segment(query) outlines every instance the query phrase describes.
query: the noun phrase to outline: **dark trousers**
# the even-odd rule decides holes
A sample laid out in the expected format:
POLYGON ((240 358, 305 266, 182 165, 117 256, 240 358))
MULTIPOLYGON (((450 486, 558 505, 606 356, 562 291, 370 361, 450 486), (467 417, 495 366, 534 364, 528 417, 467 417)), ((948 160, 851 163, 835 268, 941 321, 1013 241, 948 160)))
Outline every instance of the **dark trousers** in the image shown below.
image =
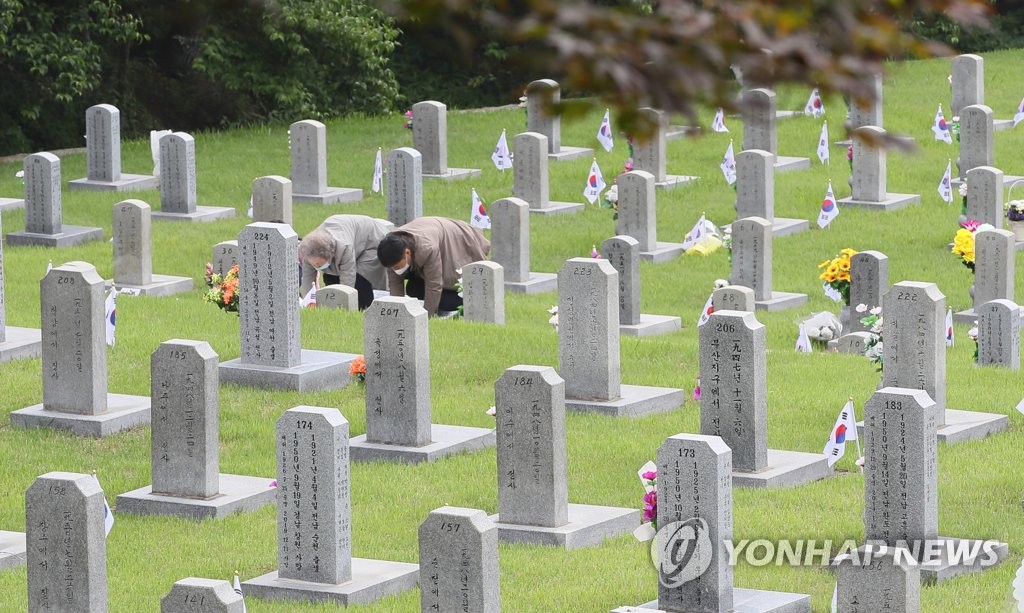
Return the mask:
MULTIPOLYGON (((359 310, 365 310, 373 302, 374 298, 372 283, 357 273, 354 287, 357 291, 358 295, 358 306, 359 310)), ((325 273, 322 274, 325 286, 337 284, 341 281, 338 276, 325 273)))
MULTIPOLYGON (((455 290, 446 289, 442 289, 441 297, 439 302, 438 311, 454 311, 463 305, 463 300, 455 290)), ((406 280, 406 295, 419 299, 423 299, 425 295, 425 281, 421 277, 414 273, 410 272, 406 280)))

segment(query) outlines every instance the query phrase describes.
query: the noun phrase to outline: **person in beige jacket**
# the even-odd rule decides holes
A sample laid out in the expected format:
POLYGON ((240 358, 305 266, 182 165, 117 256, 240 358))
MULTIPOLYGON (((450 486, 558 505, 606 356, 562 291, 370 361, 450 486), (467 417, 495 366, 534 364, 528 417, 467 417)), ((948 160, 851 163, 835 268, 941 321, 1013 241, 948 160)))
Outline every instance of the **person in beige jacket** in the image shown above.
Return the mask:
POLYGON ((386 270, 377 258, 377 245, 395 227, 390 221, 359 215, 334 215, 329 217, 318 227, 303 238, 299 246, 300 260, 302 264, 300 296, 306 296, 318 272, 323 272, 324 285, 339 284, 354 287, 358 293, 358 305, 360 310, 367 308, 373 301, 373 290, 387 290, 386 270))
POLYGON ((462 274, 458 271, 465 265, 486 259, 491 246, 480 230, 462 221, 441 217, 419 217, 386 235, 377 248, 377 257, 388 270, 388 285, 392 296, 409 296, 423 299, 425 309, 432 318, 440 312, 456 311, 463 301, 454 287, 462 274))

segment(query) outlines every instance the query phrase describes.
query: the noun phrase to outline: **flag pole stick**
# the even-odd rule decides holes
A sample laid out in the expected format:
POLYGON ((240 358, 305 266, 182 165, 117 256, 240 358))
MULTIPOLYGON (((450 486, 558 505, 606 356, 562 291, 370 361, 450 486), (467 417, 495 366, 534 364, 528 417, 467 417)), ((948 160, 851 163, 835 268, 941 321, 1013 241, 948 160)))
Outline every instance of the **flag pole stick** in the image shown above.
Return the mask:
MULTIPOLYGON (((853 419, 855 429, 857 421, 856 418, 855 405, 853 401, 853 397, 850 395, 849 400, 851 404, 851 412, 853 419)), ((860 438, 859 433, 855 440, 858 458, 858 461, 862 456, 863 458, 860 443, 860 438)), ((859 466, 861 472, 864 472, 863 466, 859 466)))

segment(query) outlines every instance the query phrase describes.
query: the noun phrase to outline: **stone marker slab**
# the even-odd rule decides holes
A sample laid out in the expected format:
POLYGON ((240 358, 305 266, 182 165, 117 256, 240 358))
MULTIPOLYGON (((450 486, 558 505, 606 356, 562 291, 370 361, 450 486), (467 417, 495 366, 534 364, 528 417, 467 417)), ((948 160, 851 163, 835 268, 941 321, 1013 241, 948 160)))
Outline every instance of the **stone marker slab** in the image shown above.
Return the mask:
POLYGON ((104 494, 96 478, 90 475, 62 472, 49 472, 37 478, 25 493, 28 605, 28 611, 70 611, 92 613, 105 613, 108 609, 108 596, 106 558, 106 540, 104 528, 104 494))
POLYGON ((26 554, 25 533, 19 532, 4 531, 0 530, 0 571, 6 570, 26 564, 26 554))
POLYGON ((355 288, 339 284, 325 286, 317 290, 316 295, 316 306, 320 309, 338 309, 350 311, 358 311, 358 292, 355 288))
POLYGON ((236 212, 230 207, 198 206, 196 172, 195 142, 192 136, 183 132, 174 132, 160 137, 159 148, 161 171, 159 178, 161 209, 151 214, 154 219, 165 221, 210 222, 234 217, 236 212))
POLYGON ((298 237, 289 225, 258 222, 246 226, 239 235, 240 259, 239 281, 240 357, 220 364, 220 380, 247 386, 305 391, 337 389, 349 383, 348 366, 357 355, 351 354, 301 349, 300 308, 296 290, 298 286, 298 237))
POLYGON ((668 437, 657 452, 658 476, 658 525, 665 528, 655 538, 659 559, 658 599, 639 607, 622 607, 614 611, 721 611, 810 613, 810 595, 735 588, 728 552, 723 543, 733 539, 732 468, 730 449, 719 437, 685 434, 668 437), (664 573, 673 569, 674 548, 689 538, 695 538, 691 556, 707 569, 699 576, 682 581, 664 573))
POLYGON ((140 200, 126 200, 113 205, 113 260, 114 276, 112 282, 119 290, 127 288, 135 290, 138 295, 168 296, 193 290, 193 279, 188 277, 152 274, 151 211, 148 204, 140 200))
POLYGON ((251 193, 254 222, 266 221, 265 222, 292 224, 292 212, 293 206, 292 181, 283 176, 275 175, 269 175, 253 179, 251 193))
POLYGON ((870 144, 878 141, 886 136, 886 131, 879 126, 864 126, 853 131, 853 169, 851 177, 852 193, 850 197, 837 199, 837 204, 843 207, 855 207, 878 211, 895 211, 920 202, 920 196, 915 194, 900 194, 887 192, 887 169, 886 150, 870 144))
POLYGON ((939 421, 938 404, 932 400, 924 390, 890 387, 884 387, 872 395, 864 409, 865 421, 865 537, 868 542, 894 546, 909 544, 920 566, 922 580, 929 583, 946 580, 964 573, 981 571, 1005 559, 1009 547, 1004 543, 985 541, 983 553, 980 542, 938 536, 938 513, 937 432, 939 421), (949 559, 949 547, 956 548, 959 541, 970 547, 978 546, 978 555, 960 559, 949 559), (938 552, 922 545, 929 540, 939 544, 938 552), (914 550, 915 541, 921 541, 914 550))
POLYGON ((828 477, 832 472, 825 455, 767 449, 767 399, 766 330, 751 312, 725 311, 715 310, 707 322, 699 328, 701 395, 701 433, 708 436, 721 437, 732 451, 734 471, 731 482, 737 487, 783 487, 797 485, 828 477))
POLYGON ((159 178, 151 175, 138 175, 123 173, 121 163, 120 112, 115 106, 107 104, 90 106, 86 111, 86 143, 87 177, 69 181, 69 189, 117 191, 134 191, 159 188, 159 178))
POLYGON ((619 416, 638 416, 650 413, 669 411, 681 405, 684 399, 683 389, 621 385, 617 293, 618 273, 607 260, 588 258, 574 258, 567 261, 558 275, 559 315, 559 371, 566 381, 566 407, 571 410, 619 416))
POLYGON ((653 174, 640 170, 635 170, 620 175, 616 180, 618 187, 618 217, 616 221, 616 234, 629 236, 638 241, 640 258, 657 263, 667 262, 680 256, 684 251, 682 243, 658 242, 656 236, 655 178, 653 174))
POLYGON ((669 125, 669 117, 667 113, 653 108, 646 107, 638 110, 639 121, 647 121, 653 128, 653 132, 645 139, 636 139, 634 143, 634 169, 648 172, 654 175, 656 189, 673 189, 699 177, 694 176, 674 175, 667 174, 667 166, 666 135, 669 125))
POLYGON ((855 312, 857 305, 863 304, 869 309, 881 306, 883 296, 889 287, 888 272, 888 257, 880 252, 868 250, 859 252, 850 257, 850 306, 853 311, 849 323, 850 329, 843 332, 866 332, 869 328, 861 322, 861 314, 855 312))
POLYGON ((161 606, 160 613, 244 613, 246 609, 242 595, 235 592, 231 584, 226 581, 191 577, 175 582, 170 592, 161 599, 161 606))
POLYGON ((389 152, 385 157, 386 205, 386 216, 397 228, 423 215, 422 178, 423 180, 422 155, 416 150, 405 146, 389 152))
POLYGON ((830 349, 834 348, 838 353, 859 355, 863 356, 867 348, 867 345, 872 335, 869 331, 859 331, 843 335, 835 341, 834 347, 830 341, 829 345, 830 349))
POLYGON ((776 121, 778 116, 776 94, 766 88, 744 89, 741 95, 741 115, 744 127, 743 134, 742 150, 756 149, 770 152, 774 157, 774 166, 776 172, 810 169, 810 158, 783 156, 778 155, 776 121))
POLYGON ((213 267, 213 272, 222 276, 225 276, 233 266, 239 263, 240 252, 237 240, 230 240, 218 243, 213 246, 211 263, 213 267))
POLYGON ((584 204, 576 202, 552 202, 549 197, 548 148, 548 138, 542 134, 534 132, 525 132, 515 136, 513 142, 515 164, 513 168, 513 190, 512 195, 525 201, 530 205, 530 213, 544 215, 576 213, 584 209, 584 204))
POLYGON ((505 321, 505 293, 504 270, 499 263, 487 261, 479 261, 464 266, 462 270, 462 292, 464 300, 464 311, 463 318, 469 321, 476 321, 504 325, 505 321))
POLYGON ((143 515, 169 515, 197 519, 220 518, 237 511, 250 511, 273 502, 275 497, 270 478, 219 474, 219 412, 217 355, 205 341, 173 339, 161 344, 151 357, 152 416, 151 447, 152 485, 117 496, 117 511, 143 515))
POLYGON ((495 383, 496 420, 498 436, 498 513, 489 518, 497 524, 501 541, 559 546, 571 549, 595 545, 607 538, 630 532, 639 525, 639 512, 635 510, 568 503, 564 381, 551 367, 519 365, 509 368, 495 383))
POLYGON ((363 199, 363 189, 334 187, 328 186, 327 169, 326 126, 317 120, 303 120, 291 124, 289 131, 291 162, 292 198, 294 202, 325 204, 356 202, 363 199))
POLYGON ((835 559, 834 564, 838 566, 837 602, 839 611, 891 611, 895 613, 918 613, 920 609, 921 571, 913 563, 913 559, 908 550, 901 548, 897 556, 897 548, 865 545, 852 554, 846 554, 835 559))
POLYGON ((498 562, 498 529, 482 510, 445 506, 431 512, 418 531, 420 570, 420 594, 421 612, 426 613, 445 611, 469 611, 483 613, 496 613, 500 611, 500 580, 498 562))
POLYGON ((526 92, 527 102, 527 131, 543 134, 548 140, 548 156, 550 160, 559 161, 566 161, 593 156, 593 149, 589 148, 563 146, 561 141, 560 116, 552 111, 560 102, 560 87, 558 83, 550 79, 539 79, 528 84, 526 92))
POLYGON ((336 409, 301 406, 286 411, 276 423, 277 457, 278 570, 244 582, 245 593, 260 598, 279 600, 329 601, 344 605, 368 603, 415 587, 419 573, 418 565, 352 557, 348 423, 336 409))
POLYGON ((1003 205, 1004 195, 1005 175, 1001 170, 988 166, 978 166, 967 171, 967 218, 976 220, 984 224, 989 224, 997 228, 1002 228, 1004 214, 1003 205))
POLYGON ((999 229, 975 231, 975 258, 973 308, 966 311, 954 313, 954 322, 970 324, 979 318, 977 312, 981 305, 994 300, 1013 300, 1015 295, 1015 238, 1012 232, 999 229))
POLYGON ((364 354, 366 358, 366 433, 353 438, 350 445, 353 461, 389 460, 410 463, 430 461, 459 452, 475 450, 494 445, 494 431, 490 429, 435 425, 431 424, 428 316, 417 299, 406 297, 381 297, 365 313, 364 354))
POLYGON ((714 311, 725 310, 755 312, 755 300, 753 288, 737 285, 728 285, 723 287, 715 289, 712 294, 712 304, 714 311))
POLYGON ((61 163, 58 157, 45 151, 27 156, 23 164, 25 187, 25 231, 8 233, 6 239, 8 246, 26 246, 35 245, 49 247, 64 247, 103 239, 103 232, 102 228, 74 226, 62 223, 61 163))
POLYGON ((629 336, 652 336, 670 333, 681 329, 681 318, 673 316, 649 315, 640 313, 640 304, 639 243, 632 237, 623 235, 609 238, 601 243, 601 255, 614 266, 619 274, 619 299, 620 333, 629 336))
POLYGON ((773 236, 781 238, 807 230, 809 226, 808 220, 776 217, 774 211, 774 176, 775 172, 774 155, 767 151, 759 150, 745 150, 736 155, 736 166, 737 178, 736 187, 737 195, 736 200, 737 220, 749 217, 761 217, 771 221, 773 236))
POLYGON ((512 197, 500 199, 492 203, 490 209, 491 225, 491 249, 490 254, 493 261, 501 265, 504 271, 505 289, 510 292, 532 294, 554 291, 557 287, 557 276, 552 273, 535 273, 530 271, 530 227, 529 206, 527 202, 521 199, 512 197))
POLYGON ((759 310, 775 311, 798 307, 806 303, 808 299, 807 294, 802 294, 774 291, 772 282, 773 238, 772 226, 768 220, 756 216, 738 220, 732 224, 732 256, 730 284, 748 287, 754 290, 755 300, 755 308, 759 310))
POLYGON ((24 428, 47 427, 68 430, 76 434, 99 437, 150 422, 150 397, 108 394, 104 313, 104 283, 92 265, 84 262, 70 262, 50 270, 40 282, 43 396, 43 402, 11 413, 11 425, 24 428))
POLYGON ((1010 300, 997 299, 979 306, 978 327, 978 366, 1004 366, 1013 370, 1020 370, 1020 333, 1022 312, 1019 306, 1010 300))
POLYGON ((429 179, 454 180, 470 178, 481 175, 481 169, 452 168, 448 166, 447 127, 447 106, 437 101, 424 101, 413 105, 412 110, 414 119, 412 129, 414 146, 423 156, 423 177, 429 179))

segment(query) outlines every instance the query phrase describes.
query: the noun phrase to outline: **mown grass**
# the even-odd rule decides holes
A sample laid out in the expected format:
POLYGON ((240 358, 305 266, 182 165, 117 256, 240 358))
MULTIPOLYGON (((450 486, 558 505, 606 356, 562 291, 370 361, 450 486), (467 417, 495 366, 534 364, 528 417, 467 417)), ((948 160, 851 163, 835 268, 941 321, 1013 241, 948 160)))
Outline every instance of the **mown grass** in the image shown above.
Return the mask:
MULTIPOLYGON (((816 265, 845 247, 880 250, 890 257, 890 281, 935 281, 956 311, 969 306, 970 273, 945 248, 953 236, 958 208, 944 205, 934 190, 955 147, 933 141, 929 128, 938 102, 948 108, 948 59, 894 64, 885 79, 886 128, 917 138, 918 153, 889 155, 889 191, 922 194, 922 205, 886 215, 845 209, 828 230, 812 228, 829 177, 839 198, 849 194, 844 151, 833 147, 830 168, 813 159, 821 123, 805 117, 779 122, 779 153, 812 157, 813 169, 776 176, 776 215, 811 220, 812 231, 775 241, 774 287, 811 295, 805 308, 758 316, 768 329, 769 444, 775 448, 819 453, 842 402, 854 396, 859 412, 880 379, 873 366, 859 356, 793 353, 797 321, 812 312, 839 308, 822 295, 816 265)), ((236 219, 196 225, 153 223, 154 273, 193 276, 197 290, 174 298, 120 298, 117 346, 108 351, 111 392, 149 394, 149 356, 159 343, 172 338, 206 339, 224 360, 239 356, 238 319, 201 300, 203 267, 214 243, 235 237, 243 226, 251 179, 265 174, 289 175, 286 124, 196 135, 199 204, 235 207, 236 219)), ((923 589, 925 611, 997 610, 1007 604, 1023 547, 1020 415, 1012 409, 1024 394, 1020 373, 973 367, 965 326, 957 326, 958 343, 948 351, 948 405, 1010 415, 1010 430, 1001 436, 939 449, 940 532, 945 535, 1009 541, 1010 560, 991 571, 923 589)), ((174 581, 189 576, 228 578, 236 568, 245 579, 276 569, 275 511, 270 509, 206 523, 120 514, 108 541, 110 611, 154 611, 174 581)), ((16 431, 9 426, 9 412, 41 401, 40 360, 0 364, 0 529, 25 530, 23 491, 45 471, 97 471, 109 497, 150 483, 148 428, 94 441, 46 431, 16 431)), ((432 509, 448 504, 496 511, 496 454, 491 450, 424 465, 359 464, 352 467, 353 552, 356 556, 416 562, 416 527, 432 509)), ((438 320, 430 322, 433 419, 437 423, 489 426, 494 381, 511 364, 557 365, 557 337, 546 322, 555 295, 508 295, 506 327, 438 320)), ((505 611, 602 611, 655 598, 657 581, 642 544, 626 536, 580 551, 501 545, 502 600, 505 611)), ((672 414, 629 420, 572 414, 568 416, 569 496, 571 502, 637 507, 642 493, 635 473, 668 435, 699 431, 697 404, 692 399, 672 414)), ((715 279, 728 277, 728 257, 722 252, 660 265, 641 264, 643 312, 682 315, 685 328, 674 336, 621 340, 623 382, 692 388, 699 368, 695 319, 715 279)), ((809 537, 836 542, 862 538, 863 481, 849 452, 832 479, 789 490, 734 491, 735 539, 809 537)), ((338 408, 350 422, 352 436, 365 431, 363 391, 357 384, 338 391, 304 394, 221 386, 221 471, 270 477, 274 472, 273 425, 283 411, 300 404, 338 408)), ((488 158, 503 127, 511 136, 526 128, 523 110, 449 115, 450 166, 483 168, 480 179, 424 185, 425 214, 467 218, 472 186, 489 202, 511 193, 512 175, 495 171, 488 158)), ((742 125, 731 119, 730 132, 669 143, 669 173, 701 175, 699 183, 658 195, 658 237, 678 242, 703 210, 717 224, 732 222, 734 193, 722 180, 718 165, 730 138, 741 143, 742 125)), ((331 185, 369 188, 375 150, 412 145, 399 115, 329 122, 328 163, 331 185)), ((4 250, 8 325, 39 327, 39 284, 48 261, 88 260, 108 279, 113 272, 109 242, 64 249, 8 248, 4 250)), ((577 216, 531 219, 532 270, 556 272, 566 258, 584 255, 615 231, 609 210, 589 207, 577 216)), ((742 563, 736 570, 736 586, 811 593, 816 611, 827 610, 835 578, 822 568, 754 567, 742 563)), ((362 322, 360 314, 311 310, 301 313, 305 348, 362 352, 362 322)), ((1024 90, 1009 76, 1019 73, 1024 51, 987 54, 986 100, 1000 118, 1011 117, 1024 90)), ((71 224, 102 226, 110 238, 112 206, 122 198, 138 197, 159 208, 156 191, 127 195, 64 191, 64 221, 71 224)), ((593 147, 606 176, 615 176, 626 157, 624 138, 607 154, 594 139, 603 109, 562 128, 564 144, 593 147)), ((294 205, 294 226, 302 235, 330 214, 347 211, 384 217, 384 198, 369 192, 355 205, 294 205)), ((550 166, 551 200, 580 201, 589 158, 550 166)), ((1024 174, 1024 128, 996 135, 996 164, 1009 174, 1024 174)), ((0 611, 26 609, 26 570, 0 573, 0 611)), ((149 171, 149 143, 128 142, 122 147, 125 172, 149 171)), ((327 611, 329 606, 248 600, 250 612, 327 611)), ((414 591, 356 610, 418 611, 418 592, 414 591)), ((840 99, 827 99, 832 139, 839 139, 845 110, 840 99)), ((18 194, 14 164, 0 165, 0 195, 18 194)), ((64 181, 85 175, 84 155, 63 158, 64 181)), ((803 108, 806 90, 780 90, 780 108, 803 108)), ((23 228, 23 212, 4 213, 4 232, 23 228)), ((1024 288, 1024 263, 1018 255, 1016 285, 1024 288)), ((708 127, 713 109, 700 120, 708 127)))

